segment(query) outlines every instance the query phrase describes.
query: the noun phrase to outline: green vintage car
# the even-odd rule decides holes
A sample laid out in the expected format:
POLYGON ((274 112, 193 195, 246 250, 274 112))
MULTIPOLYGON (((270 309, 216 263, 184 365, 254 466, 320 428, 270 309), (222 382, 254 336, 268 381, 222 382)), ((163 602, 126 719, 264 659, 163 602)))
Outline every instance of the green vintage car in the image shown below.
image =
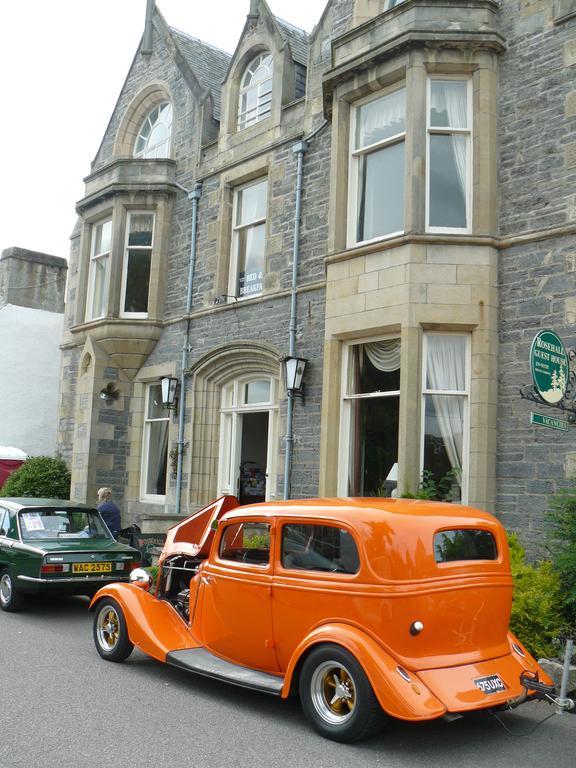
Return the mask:
POLYGON ((140 565, 140 552, 115 540, 96 509, 75 502, 50 499, 18 498, 0 498, 0 608, 5 611, 17 611, 21 606, 25 595, 37 593, 93 595, 99 588, 110 582, 127 581, 131 570, 140 565))

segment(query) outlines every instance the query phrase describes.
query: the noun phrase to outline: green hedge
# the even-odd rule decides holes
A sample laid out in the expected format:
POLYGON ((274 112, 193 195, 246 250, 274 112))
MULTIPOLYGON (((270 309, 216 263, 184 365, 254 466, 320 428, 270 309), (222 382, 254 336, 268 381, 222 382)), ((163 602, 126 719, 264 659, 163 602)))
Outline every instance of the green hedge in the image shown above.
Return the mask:
POLYGON ((526 562, 525 551, 520 543, 516 534, 509 534, 509 541, 511 566, 514 583, 514 593, 511 620, 511 630, 536 658, 551 658, 558 655, 558 648, 554 641, 566 634, 566 622, 561 609, 563 599, 561 580, 550 561, 542 561, 533 565, 526 562))
POLYGON ((0 491, 0 497, 27 497, 65 499, 69 499, 71 478, 70 473, 62 459, 45 456, 28 458, 21 467, 9 476, 0 491))

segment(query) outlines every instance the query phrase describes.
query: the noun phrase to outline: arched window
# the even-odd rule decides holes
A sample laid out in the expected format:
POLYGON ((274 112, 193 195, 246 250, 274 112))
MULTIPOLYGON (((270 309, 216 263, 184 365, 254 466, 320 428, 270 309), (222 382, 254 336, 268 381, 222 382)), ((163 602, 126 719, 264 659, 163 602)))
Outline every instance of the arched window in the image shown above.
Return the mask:
POLYGON ((155 106, 148 114, 142 124, 135 142, 134 157, 148 159, 155 158, 169 158, 171 138, 173 109, 171 104, 166 101, 155 106))
POLYGON ((242 78, 239 97, 238 120, 238 131, 252 125, 269 116, 271 111, 272 85, 272 56, 267 53, 262 53, 252 60, 246 69, 242 78))

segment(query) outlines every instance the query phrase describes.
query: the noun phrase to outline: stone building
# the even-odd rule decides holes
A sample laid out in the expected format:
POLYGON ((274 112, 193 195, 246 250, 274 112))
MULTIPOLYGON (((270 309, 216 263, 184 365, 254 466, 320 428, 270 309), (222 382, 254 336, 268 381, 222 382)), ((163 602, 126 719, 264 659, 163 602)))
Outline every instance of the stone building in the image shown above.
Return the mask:
POLYGON ((59 344, 62 337, 67 264, 65 259, 16 247, 4 249, 0 257, 0 400, 0 445, 17 447, 27 455, 53 455, 56 449, 60 356, 59 344))
POLYGON ((243 501, 321 495, 366 495, 415 492, 423 476, 441 484, 452 499, 495 511, 537 545, 547 497, 572 472, 571 432, 557 433, 530 425, 530 407, 517 393, 529 377, 528 351, 535 331, 551 325, 569 345, 574 322, 576 125, 576 2, 563 0, 330 0, 311 35, 275 17, 264 0, 252 0, 235 52, 231 56, 170 27, 150 2, 145 33, 88 176, 72 244, 63 355, 60 448, 72 465, 74 498, 93 498, 98 484, 112 485, 130 518, 192 510, 220 493, 240 493, 243 501), (289 353, 307 359, 304 397, 286 398, 279 360, 289 353), (177 411, 161 406, 160 377, 179 380, 177 411))

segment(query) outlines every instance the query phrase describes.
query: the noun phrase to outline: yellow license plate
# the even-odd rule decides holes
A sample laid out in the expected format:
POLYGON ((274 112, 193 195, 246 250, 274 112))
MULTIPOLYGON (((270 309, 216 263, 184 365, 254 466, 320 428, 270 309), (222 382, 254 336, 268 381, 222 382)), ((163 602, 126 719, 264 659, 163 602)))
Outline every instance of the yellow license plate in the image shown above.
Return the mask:
POLYGON ((89 562, 91 563, 72 563, 72 573, 95 573, 112 572, 112 562, 105 562, 95 563, 89 562))

